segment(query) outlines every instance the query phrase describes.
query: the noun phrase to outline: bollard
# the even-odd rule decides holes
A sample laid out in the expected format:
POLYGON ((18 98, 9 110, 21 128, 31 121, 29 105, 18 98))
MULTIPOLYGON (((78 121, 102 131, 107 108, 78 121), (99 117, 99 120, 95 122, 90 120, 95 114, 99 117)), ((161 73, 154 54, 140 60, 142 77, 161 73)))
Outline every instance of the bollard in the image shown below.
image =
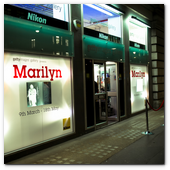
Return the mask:
POLYGON ((148 114, 147 103, 147 98, 145 98, 145 102, 146 114, 146 127, 147 131, 146 132, 142 132, 142 134, 148 135, 152 135, 153 133, 152 134, 149 130, 148 118, 148 114))

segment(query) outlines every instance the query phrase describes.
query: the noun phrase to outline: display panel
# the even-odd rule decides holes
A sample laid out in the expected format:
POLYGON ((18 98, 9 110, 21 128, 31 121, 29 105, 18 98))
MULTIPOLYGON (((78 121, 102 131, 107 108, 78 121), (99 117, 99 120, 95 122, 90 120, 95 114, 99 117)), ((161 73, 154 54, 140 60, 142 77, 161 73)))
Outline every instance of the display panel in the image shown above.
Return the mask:
POLYGON ((63 21, 64 21, 68 22, 68 4, 11 4, 14 6, 24 9, 30 10, 30 11, 45 15, 46 16, 48 16, 52 18, 59 19, 63 21))
MULTIPOLYGON (((104 4, 83 4, 83 13, 84 27, 90 29, 94 30, 108 34, 121 38, 121 19, 120 14, 115 13, 113 8, 110 7, 104 4)), ((107 39, 109 38, 100 33, 99 36, 99 38, 103 37, 103 39, 107 39)))
POLYGON ((146 38, 147 28, 145 27, 139 26, 133 23, 129 22, 129 39, 130 41, 138 43, 143 45, 147 45, 146 42, 146 38))
POLYGON ((149 84, 148 75, 148 70, 147 66, 134 65, 130 65, 130 69, 131 87, 131 113, 134 113, 145 109, 145 106, 144 101, 146 97, 149 101, 149 89, 148 82, 149 84))
POLYGON ((130 81, 131 87, 131 113, 134 113, 142 110, 145 109, 144 101, 146 96, 148 100, 149 98, 149 89, 148 70, 147 66, 134 65, 130 65, 130 75, 131 83, 130 81))
POLYGON ((36 55, 17 53, 9 53, 5 52, 4 55, 4 153, 8 154, 17 150, 37 144, 46 141, 65 135, 72 133, 74 128, 73 127, 72 100, 71 89, 70 58, 63 58, 47 56, 36 55))

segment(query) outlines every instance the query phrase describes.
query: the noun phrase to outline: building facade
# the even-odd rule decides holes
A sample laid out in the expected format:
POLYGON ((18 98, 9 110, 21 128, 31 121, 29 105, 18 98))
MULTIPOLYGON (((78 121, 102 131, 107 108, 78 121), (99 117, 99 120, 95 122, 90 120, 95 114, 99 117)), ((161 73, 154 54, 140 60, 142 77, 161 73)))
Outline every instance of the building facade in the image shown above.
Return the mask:
POLYGON ((14 5, 5 4, 4 7, 4 151, 5 163, 23 156, 43 149, 91 132, 102 127, 114 124, 138 114, 145 110, 144 100, 146 97, 154 108, 158 108, 164 99, 164 5, 146 5, 84 4, 20 4, 14 5))

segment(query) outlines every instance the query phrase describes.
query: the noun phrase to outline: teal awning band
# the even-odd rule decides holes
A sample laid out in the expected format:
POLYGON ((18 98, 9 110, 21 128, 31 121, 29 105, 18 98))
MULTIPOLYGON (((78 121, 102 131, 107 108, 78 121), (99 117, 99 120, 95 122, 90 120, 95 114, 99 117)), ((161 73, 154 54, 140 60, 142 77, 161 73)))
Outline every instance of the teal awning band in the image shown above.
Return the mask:
POLYGON ((26 20, 4 15, 4 50, 8 50, 13 51, 33 53, 58 56, 59 55, 63 56, 72 57, 74 56, 74 35, 72 32, 49 26, 26 20))
POLYGON ((145 50, 140 49, 133 47, 129 47, 129 56, 130 64, 148 64, 149 60, 149 52, 145 50))
POLYGON ((119 62, 123 62, 125 61, 124 46, 124 45, 104 40, 103 40, 89 36, 85 35, 83 35, 83 48, 84 58, 94 59, 99 60, 105 60, 119 62))

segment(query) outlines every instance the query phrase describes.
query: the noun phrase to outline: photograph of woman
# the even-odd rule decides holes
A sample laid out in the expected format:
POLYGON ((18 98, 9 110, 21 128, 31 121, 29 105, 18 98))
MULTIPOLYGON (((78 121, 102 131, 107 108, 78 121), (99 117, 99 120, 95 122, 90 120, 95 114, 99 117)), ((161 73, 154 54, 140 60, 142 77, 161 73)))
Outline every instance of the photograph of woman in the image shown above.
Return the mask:
POLYGON ((30 107, 37 106, 38 100, 37 102, 38 90, 38 84, 36 85, 32 84, 34 83, 31 83, 27 84, 27 98, 28 96, 27 105, 30 107))

